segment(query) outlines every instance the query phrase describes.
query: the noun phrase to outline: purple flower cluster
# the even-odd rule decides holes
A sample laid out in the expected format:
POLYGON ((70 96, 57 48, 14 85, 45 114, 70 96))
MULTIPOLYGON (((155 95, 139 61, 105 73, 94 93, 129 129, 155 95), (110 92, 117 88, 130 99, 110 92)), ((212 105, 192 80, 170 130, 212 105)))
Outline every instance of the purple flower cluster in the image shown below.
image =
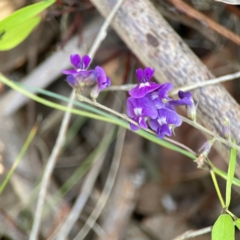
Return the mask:
POLYGON ((98 66, 97 66, 93 69, 87 70, 88 67, 91 61, 91 59, 88 55, 84 55, 82 58, 77 54, 72 54, 74 55, 70 55, 70 61, 74 69, 67 70, 63 70, 62 73, 67 75, 67 81, 70 86, 74 88, 90 86, 95 85, 92 90, 91 93, 91 97, 95 99, 96 99, 99 94, 100 91, 110 86, 111 85, 111 81, 110 80, 106 75, 103 68, 98 66))
POLYGON ((156 132, 159 138, 164 138, 164 135, 171 136, 174 128, 179 126, 182 124, 182 120, 175 110, 174 106, 185 105, 187 106, 188 112, 193 119, 195 119, 195 106, 190 92, 185 92, 179 91, 179 100, 174 100, 168 97, 168 93, 173 87, 172 83, 158 84, 150 81, 154 74, 154 70, 148 67, 143 70, 138 68, 136 71, 136 75, 139 81, 138 85, 129 91, 130 96, 127 100, 127 112, 129 117, 133 120, 137 122, 139 126, 130 123, 131 130, 136 131, 140 127, 146 129, 149 127, 156 132))

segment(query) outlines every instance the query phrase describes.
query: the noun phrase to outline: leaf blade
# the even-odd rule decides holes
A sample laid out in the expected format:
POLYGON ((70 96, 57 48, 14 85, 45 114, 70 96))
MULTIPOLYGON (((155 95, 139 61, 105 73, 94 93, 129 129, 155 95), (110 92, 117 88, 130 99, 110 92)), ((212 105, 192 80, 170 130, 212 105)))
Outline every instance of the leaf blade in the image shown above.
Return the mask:
POLYGON ((9 29, 4 34, 0 40, 0 51, 4 51, 9 50, 13 48, 19 44, 28 37, 28 36, 36 26, 40 23, 41 19, 40 17, 34 17, 34 18, 24 22, 17 26, 9 29))
POLYGON ((234 240, 234 231, 235 231, 233 219, 227 214, 223 214, 219 216, 212 229, 212 240, 234 240))
POLYGON ((240 218, 238 218, 235 222, 236 227, 240 230, 240 218))
POLYGON ((38 3, 32 4, 18 10, 14 12, 10 15, 1 21, 0 22, 0 30, 5 30, 6 32, 8 28, 14 27, 34 17, 51 5, 56 1, 54 0, 50 0, 46 1, 46 0, 38 3))

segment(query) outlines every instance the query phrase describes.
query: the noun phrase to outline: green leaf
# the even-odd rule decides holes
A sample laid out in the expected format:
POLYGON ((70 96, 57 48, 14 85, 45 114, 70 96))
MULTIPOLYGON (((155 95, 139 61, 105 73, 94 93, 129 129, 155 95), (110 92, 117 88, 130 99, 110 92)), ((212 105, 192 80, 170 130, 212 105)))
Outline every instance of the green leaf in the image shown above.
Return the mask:
POLYGON ((40 23, 41 19, 40 17, 33 17, 35 18, 26 21, 15 27, 10 28, 6 31, 5 31, 0 40, 0 51, 5 51, 13 48, 22 42, 31 32, 36 26, 40 23))
POLYGON ((16 11, 6 18, 1 21, 0 22, 0 51, 3 51, 11 49, 16 46, 23 41, 40 22, 41 18, 37 15, 42 11, 51 5, 56 1, 54 0, 47 0, 31 5, 30 5, 20 9, 20 10, 16 11))
POLYGON ((30 19, 31 19, 37 15, 45 9, 51 5, 56 1, 54 0, 46 0, 38 3, 33 4, 20 9, 14 12, 10 15, 1 21, 0 22, 0 30, 8 32, 7 31, 8 29, 16 26, 30 19))
POLYGON ((235 229, 233 219, 227 214, 223 214, 219 216, 219 217, 215 223, 212 229, 212 240, 234 240, 234 233, 235 229))
MULTIPOLYGON (((227 183, 226 188, 226 207, 228 208, 230 204, 231 196, 231 191, 232 183, 234 176, 234 174, 236 166, 236 149, 232 148, 231 151, 230 159, 228 169, 227 183)), ((234 144, 236 144, 236 142, 234 139, 234 144)))
POLYGON ((236 227, 240 230, 240 218, 238 218, 235 222, 236 227))

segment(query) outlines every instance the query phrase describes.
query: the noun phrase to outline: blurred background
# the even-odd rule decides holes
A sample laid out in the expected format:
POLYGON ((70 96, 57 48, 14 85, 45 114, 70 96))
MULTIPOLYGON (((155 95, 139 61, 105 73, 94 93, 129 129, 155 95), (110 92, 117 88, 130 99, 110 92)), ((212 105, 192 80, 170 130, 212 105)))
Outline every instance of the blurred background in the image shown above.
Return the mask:
MULTIPOLYGON (((39 239, 55 239, 62 221, 69 215, 80 193, 88 199, 81 213, 66 239, 81 239, 81 237, 75 238, 97 207, 101 211, 84 239, 164 240, 185 239, 177 237, 189 230, 196 230, 212 226, 221 212, 221 207, 208 171, 197 169, 196 163, 187 157, 149 141, 132 132, 108 123, 79 116, 73 115, 66 136, 66 141, 57 160, 49 185, 44 207, 39 239), (105 198, 106 202, 103 206, 97 205, 98 200, 105 198), (89 170, 99 162, 95 175, 89 170), (106 189, 109 185, 113 184, 112 188, 106 189)), ((4 190, 0 196, 0 240, 15 239, 28 239, 33 222, 40 182, 48 159, 56 140, 64 112, 50 108, 28 99, 0 83, 0 181, 3 181, 22 147, 37 119, 41 119, 36 135, 4 190)), ((72 90, 65 81, 65 76, 61 74, 61 70, 70 68, 69 54, 86 54, 94 40, 104 20, 89 0, 57 0, 55 4, 41 14, 43 20, 27 39, 12 50, 0 52, 0 72, 10 79, 31 86, 47 90, 68 97, 72 90)), ((203 21, 194 19, 187 14, 179 14, 168 1, 152 0, 153 4, 185 42, 215 76, 220 76, 239 71, 240 54, 238 45, 215 31, 203 21)), ((92 62, 91 67, 102 66, 114 85, 136 83, 135 70, 143 66, 141 59, 138 59, 110 27, 92 62)), ((223 26, 237 35, 240 33, 240 8, 236 5, 229 5, 211 0, 187 0, 186 3, 193 9, 204 14, 219 26, 223 26)), ((184 123, 176 129, 174 139, 196 151, 207 141, 204 135, 199 131, 184 123)), ((98 102, 125 114, 125 104, 128 93, 121 91, 103 91, 98 98, 98 102)), ((0 21, 17 9, 36 2, 32 0, 0 0, 0 21)), ((222 83, 236 101, 240 101, 240 84, 238 80, 222 83)), ((209 158, 216 166, 226 171, 228 166, 220 155, 212 148, 209 158)), ((239 194, 234 190, 230 210, 240 217, 239 194)), ((211 240, 211 234, 207 233, 193 238, 197 240, 211 240)), ((218 179, 223 195, 225 190, 225 181, 218 179)), ((64 101, 54 99, 57 103, 67 105, 64 101)), ((52 101, 51 97, 41 94, 40 96, 52 101)), ((185 115, 184 109, 179 109, 180 114, 185 115)))

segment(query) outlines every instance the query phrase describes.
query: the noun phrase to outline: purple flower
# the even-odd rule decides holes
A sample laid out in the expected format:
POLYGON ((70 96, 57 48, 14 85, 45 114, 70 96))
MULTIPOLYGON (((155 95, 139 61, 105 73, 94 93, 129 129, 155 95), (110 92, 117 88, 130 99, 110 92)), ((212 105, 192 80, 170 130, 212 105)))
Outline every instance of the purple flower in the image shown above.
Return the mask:
POLYGON ((70 55, 70 61, 74 68, 75 69, 68 70, 64 70, 61 72, 67 75, 67 81, 70 86, 74 88, 86 89, 90 87, 93 87, 90 94, 94 100, 97 98, 100 92, 100 91, 109 86, 110 86, 111 82, 109 78, 105 75, 104 69, 98 66, 94 69, 87 70, 88 67, 91 61, 91 59, 88 55, 84 55, 82 58, 77 54, 72 54, 74 55, 70 55))
POLYGON ((164 135, 171 136, 172 134, 172 127, 176 126, 180 126, 182 123, 182 121, 179 115, 174 111, 167 108, 162 108, 158 110, 158 117, 155 119, 150 119, 149 124, 152 130, 157 132, 158 137, 160 138, 164 138, 164 135))
POLYGON ((180 99, 178 100, 173 100, 169 101, 169 104, 178 106, 181 105, 186 105, 187 111, 187 116, 193 120, 194 122, 196 119, 196 107, 193 100, 192 95, 190 92, 186 92, 180 91, 179 90, 178 95, 180 99))
POLYGON ((178 95, 180 99, 176 100, 171 99, 168 95, 169 91, 173 90, 173 86, 171 83, 157 84, 150 81, 154 74, 154 70, 148 67, 143 70, 141 69, 137 69, 136 72, 137 77, 140 83, 134 88, 129 91, 130 97, 128 98, 127 103, 127 110, 128 116, 139 124, 139 126, 134 125, 135 124, 130 124, 130 128, 133 130, 138 130, 140 125, 140 127, 145 129, 149 126, 152 130, 156 132, 159 138, 164 138, 166 134, 166 136, 171 136, 174 129, 182 124, 182 120, 176 111, 175 106, 186 105, 188 114, 195 120, 196 113, 196 109, 190 92, 185 92, 179 91, 178 95))
POLYGON ((162 99, 167 99, 171 100, 170 99, 168 96, 168 92, 173 89, 173 85, 169 82, 166 83, 162 84, 161 85, 159 89, 158 88, 159 93, 159 97, 162 99))
POLYGON ((110 78, 107 77, 103 68, 98 66, 97 66, 93 72, 91 73, 94 75, 94 79, 95 77, 97 83, 95 87, 92 89, 91 94, 90 94, 93 99, 96 99, 98 96, 101 90, 102 90, 110 86, 111 84, 110 78))
POLYGON ((161 85, 150 81, 154 74, 154 70, 148 67, 143 70, 141 69, 137 69, 136 71, 136 75, 140 83, 134 88, 129 91, 129 94, 132 96, 130 97, 139 98, 144 97, 146 94, 154 91, 160 87, 161 85))
MULTIPOLYGON (((128 116, 138 123, 140 126, 141 127, 146 129, 148 127, 146 121, 148 116, 149 117, 153 119, 157 118, 158 114, 157 110, 155 108, 149 99, 145 98, 138 98, 138 99, 131 97, 130 96, 127 100, 127 110, 128 116)), ((130 124, 130 128, 134 131, 139 129, 139 127, 133 124, 130 124)))
POLYGON ((151 101, 155 108, 158 109, 165 107, 165 105, 159 97, 159 91, 157 90, 152 92, 151 92, 146 95, 145 97, 151 101))
POLYGON ((72 54, 71 56, 70 54, 70 61, 74 68, 74 69, 67 70, 63 70, 62 73, 68 75, 75 75, 80 73, 81 72, 85 72, 88 67, 91 61, 91 59, 88 55, 84 55, 81 60, 81 58, 80 55, 76 54, 72 54))
POLYGON ((104 89, 110 86, 111 85, 111 81, 110 80, 106 75, 102 67, 97 66, 95 69, 95 73, 94 73, 96 76, 98 87, 99 91, 100 90, 104 89))

